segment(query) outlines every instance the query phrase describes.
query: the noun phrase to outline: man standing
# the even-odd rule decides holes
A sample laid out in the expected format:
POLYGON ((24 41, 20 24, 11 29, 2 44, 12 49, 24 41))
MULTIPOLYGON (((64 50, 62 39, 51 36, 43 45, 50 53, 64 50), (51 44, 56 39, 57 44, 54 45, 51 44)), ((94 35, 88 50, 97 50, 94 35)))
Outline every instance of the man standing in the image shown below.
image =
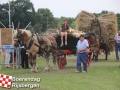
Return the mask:
POLYGON ((87 72, 87 50, 89 46, 88 42, 84 37, 84 35, 80 35, 79 39, 80 39, 77 43, 77 47, 76 45, 77 49, 76 53, 77 55, 77 70, 74 72, 82 72, 81 63, 83 63, 83 72, 87 72))
POLYGON ((115 42, 115 48, 116 58, 116 62, 120 61, 119 60, 118 50, 119 52, 120 50, 120 32, 119 30, 118 34, 116 34, 114 38, 115 42))
POLYGON ((26 43, 22 42, 21 47, 21 58, 22 68, 29 68, 28 59, 28 53, 27 53, 25 48, 25 44, 26 43), (25 67, 24 65, 25 63, 25 67))
POLYGON ((60 44, 61 48, 64 44, 63 42, 63 38, 65 35, 65 45, 67 45, 67 31, 69 31, 69 26, 67 20, 64 20, 64 24, 62 24, 61 29, 61 46, 60 44))

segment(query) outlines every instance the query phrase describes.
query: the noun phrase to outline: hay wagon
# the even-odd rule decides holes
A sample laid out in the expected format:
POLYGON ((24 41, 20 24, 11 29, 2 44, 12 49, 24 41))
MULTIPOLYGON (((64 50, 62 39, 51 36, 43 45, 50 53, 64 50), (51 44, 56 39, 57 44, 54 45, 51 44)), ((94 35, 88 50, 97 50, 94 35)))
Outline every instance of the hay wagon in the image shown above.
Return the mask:
MULTIPOLYGON (((76 46, 79 39, 79 37, 76 37, 70 34, 68 34, 68 45, 63 44, 65 45, 61 47, 60 48, 61 42, 61 37, 59 34, 56 38, 56 41, 58 46, 58 50, 56 51, 58 58, 58 62, 59 68, 64 69, 66 64, 67 64, 66 56, 69 55, 76 55, 76 46)), ((88 55, 88 65, 90 65, 90 62, 89 61, 91 61, 91 54, 90 56, 88 55)), ((65 37, 64 40, 65 42, 65 37)))
MULTIPOLYGON (((61 43, 61 37, 59 34, 56 38, 57 43, 58 47, 58 50, 56 51, 58 58, 58 62, 59 68, 63 69, 64 68, 65 68, 66 63, 67 65, 66 55, 76 54, 76 47, 78 39, 78 38, 73 36, 69 34, 68 35, 68 45, 63 45, 65 46, 60 47, 61 43)), ((65 40, 65 39, 64 38, 64 40, 65 40)))

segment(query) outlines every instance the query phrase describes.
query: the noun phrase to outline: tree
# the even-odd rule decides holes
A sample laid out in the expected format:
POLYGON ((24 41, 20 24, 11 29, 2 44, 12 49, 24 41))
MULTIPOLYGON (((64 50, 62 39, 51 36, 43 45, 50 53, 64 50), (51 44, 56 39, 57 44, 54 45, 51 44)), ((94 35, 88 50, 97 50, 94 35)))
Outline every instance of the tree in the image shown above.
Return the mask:
POLYGON ((48 28, 55 28, 55 19, 54 19, 53 15, 48 8, 39 8, 38 11, 36 13, 37 22, 36 25, 34 27, 35 28, 35 31, 39 31, 39 32, 42 31, 42 32, 45 32, 48 28), (39 29, 39 30, 36 30, 39 29), (39 28, 38 28, 39 27, 39 28))
POLYGON ((30 1, 31 0, 15 0, 17 1, 12 1, 11 4, 11 11, 12 9, 11 13, 12 19, 12 23, 13 21, 15 26, 17 29, 18 23, 19 21, 20 23, 20 28, 25 28, 28 23, 31 22, 32 26, 34 26, 36 22, 35 11, 33 5, 30 1))
POLYGON ((120 30, 120 14, 118 13, 116 14, 117 18, 118 26, 118 30, 120 30))
MULTIPOLYGON (((4 5, 0 5, 0 22, 2 22, 3 23, 5 27, 9 27, 9 19, 8 8, 8 4, 2 4, 4 5)), ((0 23, 0 27, 4 27, 1 25, 0 23)))
MULTIPOLYGON (((14 27, 17 28, 18 26, 18 22, 20 22, 20 27, 18 28, 25 28, 28 23, 31 22, 32 26, 36 23, 35 11, 33 5, 30 1, 31 0, 18 0, 14 1, 11 1, 10 3, 10 7, 11 11, 10 9, 11 18, 11 22, 15 23, 14 24, 14 27)), ((9 22, 8 15, 8 9, 9 11, 8 3, 1 5, 0 6, 0 20, 7 28, 9 24, 7 23, 9 22)))

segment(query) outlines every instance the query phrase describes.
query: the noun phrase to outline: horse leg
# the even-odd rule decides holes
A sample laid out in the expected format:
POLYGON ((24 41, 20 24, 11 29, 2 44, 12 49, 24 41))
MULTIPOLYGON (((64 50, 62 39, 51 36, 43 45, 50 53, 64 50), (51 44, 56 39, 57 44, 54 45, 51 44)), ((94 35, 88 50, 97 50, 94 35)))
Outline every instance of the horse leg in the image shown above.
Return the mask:
POLYGON ((96 60, 95 59, 95 55, 93 53, 92 61, 96 60))
POLYGON ((98 61, 98 57, 96 53, 95 57, 95 61, 98 61))
POLYGON ((45 66, 44 71, 49 71, 50 69, 49 58, 50 54, 46 55, 45 54, 46 62, 46 68, 45 66))
POLYGON ((46 68, 45 66, 44 71, 49 71, 50 69, 49 58, 46 58, 46 68))
POLYGON ((105 50, 105 60, 107 60, 108 56, 108 50, 105 50))
POLYGON ((58 66, 58 61, 57 63, 58 58, 57 58, 56 54, 51 55, 53 56, 53 64, 54 64, 53 68, 54 70, 58 70, 59 69, 58 66))
POLYGON ((32 59, 32 55, 30 54, 28 54, 28 61, 30 64, 32 68, 33 66, 32 59))
POLYGON ((31 70, 33 72, 38 72, 38 68, 36 64, 36 55, 32 57, 33 59, 33 63, 32 61, 33 65, 33 66, 31 70))

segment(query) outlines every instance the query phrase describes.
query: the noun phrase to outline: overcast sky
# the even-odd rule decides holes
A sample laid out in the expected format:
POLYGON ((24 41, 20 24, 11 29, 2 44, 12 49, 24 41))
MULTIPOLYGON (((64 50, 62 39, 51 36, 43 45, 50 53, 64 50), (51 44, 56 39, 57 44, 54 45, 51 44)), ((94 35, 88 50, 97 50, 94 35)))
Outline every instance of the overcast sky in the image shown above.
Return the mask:
MULTIPOLYGON (((78 13, 82 10, 89 11, 87 12, 94 13, 99 13, 103 10, 111 11, 116 13, 120 13, 120 0, 30 0, 33 4, 36 11, 39 9, 37 8, 49 8, 52 13, 53 13, 54 17, 62 17, 60 16, 69 17, 76 17, 78 13)), ((6 3, 10 0, 0 0, 0 4, 6 3)))

